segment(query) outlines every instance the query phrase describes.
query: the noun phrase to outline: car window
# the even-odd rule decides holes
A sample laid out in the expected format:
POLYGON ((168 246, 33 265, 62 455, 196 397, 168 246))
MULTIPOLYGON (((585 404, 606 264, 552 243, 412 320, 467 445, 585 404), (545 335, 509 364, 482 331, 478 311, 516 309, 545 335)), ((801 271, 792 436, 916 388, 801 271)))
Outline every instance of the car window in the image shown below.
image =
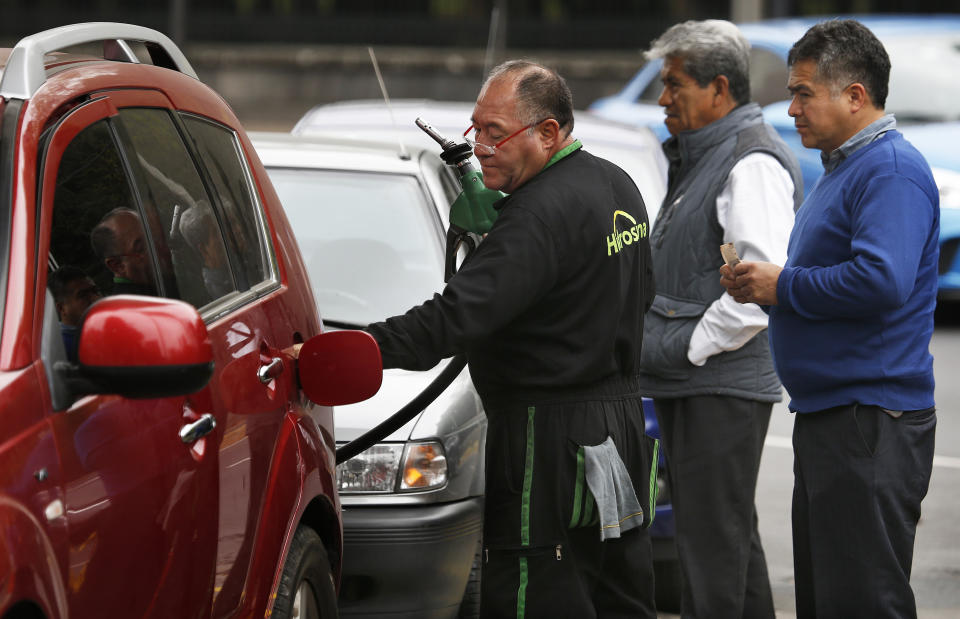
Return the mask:
MULTIPOLYGON (((114 274, 107 267, 104 260, 94 249, 91 233, 108 212, 123 208, 136 210, 137 205, 123 165, 118 146, 107 120, 101 120, 81 131, 65 148, 59 165, 54 196, 54 211, 50 245, 49 266, 53 269, 69 265, 80 269, 93 279, 104 294, 110 294, 114 287, 114 274)), ((128 253, 123 249, 110 249, 109 254, 128 253)), ((148 259, 145 266, 151 270, 150 276, 155 277, 148 259)), ((134 256, 126 256, 121 258, 130 262, 134 256)))
POLYGON ((660 96, 663 90, 663 84, 658 74, 655 78, 650 81, 641 93, 638 100, 639 103, 644 103, 652 105, 659 105, 658 102, 660 96))
POLYGON ((462 189, 460 183, 452 172, 450 166, 438 160, 434 162, 434 167, 436 175, 440 180, 447 203, 452 204, 460 194, 462 189))
POLYGON ((153 241, 158 250, 163 272, 172 271, 178 297, 200 308, 236 290, 224 243, 210 199, 195 165, 169 112, 159 109, 125 108, 118 113, 132 147, 131 164, 153 241))
POLYGON ((752 47, 750 54, 750 68, 751 100, 757 102, 761 107, 776 102, 790 98, 786 87, 788 79, 788 71, 785 60, 773 52, 759 47, 752 47))
POLYGON ((355 325, 364 325, 401 313, 429 298, 442 284, 442 254, 432 205, 419 181, 413 176, 341 171, 273 168, 268 171, 294 230, 310 276, 315 296, 326 320, 355 325))
POLYGON ((256 287, 262 283, 276 280, 275 258, 270 244, 265 237, 266 224, 263 212, 252 188, 252 179, 237 138, 232 130, 204 119, 189 115, 182 115, 183 120, 207 171, 218 199, 230 254, 243 290, 256 287))

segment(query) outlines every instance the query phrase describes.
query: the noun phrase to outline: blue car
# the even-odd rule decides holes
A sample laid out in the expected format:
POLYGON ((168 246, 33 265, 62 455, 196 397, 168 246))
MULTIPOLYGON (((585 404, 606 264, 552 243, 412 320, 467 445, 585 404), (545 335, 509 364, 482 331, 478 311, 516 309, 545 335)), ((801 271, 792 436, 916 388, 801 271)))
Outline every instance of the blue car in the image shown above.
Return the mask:
MULTIPOLYGON (((955 68, 960 65, 960 15, 927 15, 923 16, 853 16, 873 31, 883 43, 891 59, 892 66, 886 110, 895 114, 899 131, 924 154, 931 167, 940 192, 941 215, 939 279, 939 298, 945 301, 960 301, 960 147, 960 85, 955 68)), ((827 18, 778 19, 738 25, 751 44, 751 76, 752 98, 762 106, 766 121, 775 127, 800 160, 805 190, 809 190, 822 173, 819 151, 803 147, 787 110, 790 102, 786 87, 788 73, 786 59, 789 48, 814 24, 827 18)), ((669 136, 665 126, 663 110, 657 103, 662 87, 659 77, 662 62, 658 60, 646 63, 620 92, 594 102, 588 109, 596 115, 653 129, 662 140, 669 136)))

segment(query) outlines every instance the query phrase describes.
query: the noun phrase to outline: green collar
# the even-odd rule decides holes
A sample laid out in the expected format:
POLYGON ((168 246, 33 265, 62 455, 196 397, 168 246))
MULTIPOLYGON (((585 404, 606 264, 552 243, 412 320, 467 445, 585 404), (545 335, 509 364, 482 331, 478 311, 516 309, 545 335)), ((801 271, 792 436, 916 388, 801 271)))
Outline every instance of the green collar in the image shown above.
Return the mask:
POLYGON ((541 171, 545 170, 560 160, 583 147, 581 141, 577 139, 576 140, 556 153, 548 162, 541 171))
POLYGON ((113 278, 113 282, 116 283, 133 283, 132 280, 118 276, 114 276, 113 278))

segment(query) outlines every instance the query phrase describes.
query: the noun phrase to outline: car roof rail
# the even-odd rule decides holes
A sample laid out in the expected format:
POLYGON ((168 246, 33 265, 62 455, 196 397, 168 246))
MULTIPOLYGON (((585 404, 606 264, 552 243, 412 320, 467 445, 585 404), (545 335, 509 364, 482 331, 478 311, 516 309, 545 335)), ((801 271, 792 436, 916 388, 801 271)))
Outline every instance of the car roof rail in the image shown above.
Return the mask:
POLYGON ((46 81, 45 55, 51 52, 78 45, 100 41, 106 41, 104 59, 137 63, 141 62, 126 41, 142 41, 147 47, 154 65, 173 69, 198 80, 194 70, 180 49, 165 35, 155 30, 131 24, 107 22, 91 22, 64 26, 44 31, 21 39, 11 51, 0 80, 0 96, 9 99, 29 99, 46 81))

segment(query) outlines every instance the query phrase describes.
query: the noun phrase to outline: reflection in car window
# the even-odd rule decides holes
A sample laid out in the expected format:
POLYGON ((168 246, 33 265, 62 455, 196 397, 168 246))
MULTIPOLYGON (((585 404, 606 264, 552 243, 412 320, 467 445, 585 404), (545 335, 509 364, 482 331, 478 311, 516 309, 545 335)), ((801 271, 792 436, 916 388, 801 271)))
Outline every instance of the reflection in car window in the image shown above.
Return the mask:
POLYGON ((411 176, 319 170, 269 169, 269 173, 294 230, 309 273, 318 305, 323 308, 325 319, 349 324, 364 325, 401 313, 429 298, 442 286, 442 258, 435 224, 430 215, 433 208, 417 180, 411 176))
POLYGON ((117 146, 106 120, 102 120, 91 125, 79 133, 64 150, 58 169, 54 201, 54 212, 51 234, 49 263, 52 269, 65 265, 75 266, 94 279, 99 289, 108 292, 113 289, 113 275, 101 258, 94 253, 91 243, 91 232, 105 214, 118 208, 137 208, 117 146))
POLYGON ((131 157, 149 229, 161 261, 161 271, 174 277, 178 296, 199 308, 235 290, 225 248, 204 185, 169 112, 158 109, 126 108, 119 112, 135 155, 131 157))
POLYGON ((205 166, 210 175, 222 209, 224 230, 231 245, 231 255, 244 290, 273 278, 271 245, 264 242, 263 230, 265 223, 259 204, 253 197, 250 176, 236 137, 232 131, 220 125, 190 115, 181 115, 205 166))

